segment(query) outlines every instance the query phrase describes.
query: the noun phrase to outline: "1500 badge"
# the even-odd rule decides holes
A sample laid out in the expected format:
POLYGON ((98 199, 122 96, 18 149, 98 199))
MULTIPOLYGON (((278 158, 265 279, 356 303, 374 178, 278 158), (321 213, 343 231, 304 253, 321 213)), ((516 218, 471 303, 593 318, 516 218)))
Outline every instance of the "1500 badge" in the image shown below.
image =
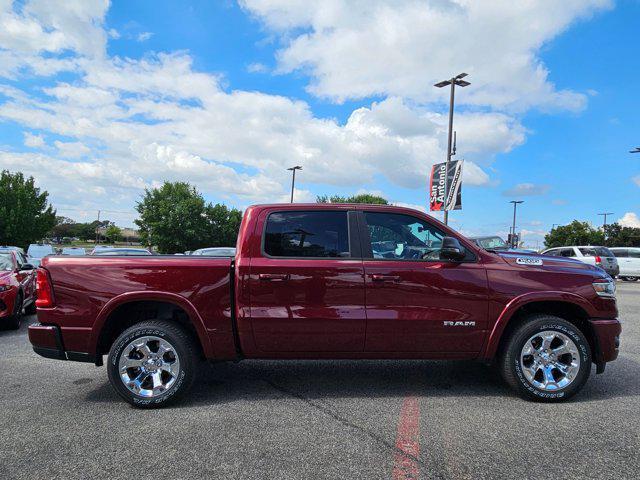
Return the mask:
POLYGON ((475 327, 476 323, 475 321, 443 321, 443 325, 446 327, 454 327, 458 326, 465 327, 475 327))
POLYGON ((520 257, 516 258, 516 263, 520 265, 534 265, 539 266, 543 265, 543 260, 538 258, 533 258, 520 257))

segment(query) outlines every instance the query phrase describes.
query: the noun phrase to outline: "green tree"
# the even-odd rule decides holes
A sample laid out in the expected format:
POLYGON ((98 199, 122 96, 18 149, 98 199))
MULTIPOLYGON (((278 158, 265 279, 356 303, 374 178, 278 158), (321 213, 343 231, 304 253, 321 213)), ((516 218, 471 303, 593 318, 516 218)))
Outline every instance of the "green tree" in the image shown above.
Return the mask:
POLYGON ((70 218, 62 216, 56 216, 55 219, 56 223, 47 235, 53 238, 59 238, 76 236, 77 224, 70 218))
POLYGON ((230 209, 223 205, 212 205, 206 202, 200 193, 192 186, 185 182, 166 182, 159 188, 146 190, 142 200, 137 203, 136 209, 141 217, 134 222, 140 229, 141 241, 146 244, 156 246, 160 253, 174 253, 206 247, 231 246, 235 245, 242 214, 239 210, 230 209))
POLYGON ((567 225, 554 228, 545 236, 545 244, 547 248, 575 245, 604 245, 604 237, 603 232, 594 228, 588 223, 575 220, 567 225))
POLYGON ((206 211, 207 219, 209 223, 210 235, 208 241, 208 246, 216 247, 223 246, 235 246, 240 225, 242 218, 242 212, 234 208, 229 208, 222 204, 207 205, 206 211))
POLYGON ((120 240, 122 235, 122 230, 114 224, 112 224, 106 228, 105 235, 106 239, 111 243, 114 243, 120 240))
POLYGON ((609 246, 632 247, 640 247, 640 228, 628 227, 624 227, 617 223, 616 223, 606 225, 605 230, 607 239, 605 243, 609 246))
POLYGON ((387 205, 390 203, 386 199, 380 196, 375 195, 371 194, 364 193, 346 197, 338 195, 334 195, 330 197, 326 195, 317 196, 316 201, 318 203, 346 203, 369 204, 374 204, 387 205))
POLYGON ((21 172, 11 173, 4 169, 0 174, 0 244, 25 247, 29 244, 39 241, 49 232, 56 223, 56 212, 48 202, 48 193, 36 187, 33 177, 25 178, 21 172))

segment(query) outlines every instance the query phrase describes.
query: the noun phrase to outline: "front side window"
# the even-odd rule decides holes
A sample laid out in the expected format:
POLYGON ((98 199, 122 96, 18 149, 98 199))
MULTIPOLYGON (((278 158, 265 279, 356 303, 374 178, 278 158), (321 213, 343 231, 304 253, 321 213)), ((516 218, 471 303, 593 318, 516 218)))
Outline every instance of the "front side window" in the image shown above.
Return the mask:
POLYGON ((365 212, 364 214, 370 236, 373 258, 380 259, 411 260, 422 260, 439 261, 442 242, 445 234, 427 222, 409 215, 379 212, 365 212))
POLYGON ((275 257, 341 258, 350 257, 347 211, 291 211, 272 213, 267 219, 264 238, 264 250, 267 255, 275 257))

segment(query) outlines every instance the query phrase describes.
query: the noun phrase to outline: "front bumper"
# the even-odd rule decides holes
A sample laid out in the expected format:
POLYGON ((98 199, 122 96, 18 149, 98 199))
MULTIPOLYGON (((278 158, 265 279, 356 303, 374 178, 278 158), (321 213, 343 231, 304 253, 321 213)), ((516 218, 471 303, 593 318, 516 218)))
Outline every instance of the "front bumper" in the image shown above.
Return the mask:
POLYGON ((13 313, 16 296, 17 289, 11 288, 11 289, 0 292, 0 318, 5 317, 10 317, 13 313))
POLYGON ((618 358, 620 344, 621 324, 618 319, 591 319, 589 323, 592 329, 595 344, 594 361, 597 367, 597 373, 604 371, 604 364, 618 358))
POLYGON ((54 325, 43 325, 39 323, 35 323, 28 327, 28 331, 29 339, 35 353, 46 358, 93 363, 97 365, 102 365, 102 356, 97 357, 91 354, 83 352, 65 351, 60 328, 54 325))

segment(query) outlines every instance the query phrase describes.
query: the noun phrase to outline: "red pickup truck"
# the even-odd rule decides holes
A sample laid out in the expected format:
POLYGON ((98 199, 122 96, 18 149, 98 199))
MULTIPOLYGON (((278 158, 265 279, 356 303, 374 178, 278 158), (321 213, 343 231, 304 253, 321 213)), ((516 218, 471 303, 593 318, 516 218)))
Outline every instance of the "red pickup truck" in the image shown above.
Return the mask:
POLYGON ((186 392, 196 378, 200 360, 280 359, 474 359, 497 364, 507 382, 525 398, 547 401, 567 399, 583 387, 595 363, 598 374, 618 355, 620 331, 613 280, 601 269, 571 259, 485 250, 426 214, 401 207, 366 205, 293 204, 252 206, 245 211, 234 258, 209 258, 205 256, 47 257, 38 272, 37 324, 29 326, 29 337, 35 351, 45 357, 102 364, 105 354, 109 379, 120 396, 137 407, 160 406, 176 400, 186 392))

